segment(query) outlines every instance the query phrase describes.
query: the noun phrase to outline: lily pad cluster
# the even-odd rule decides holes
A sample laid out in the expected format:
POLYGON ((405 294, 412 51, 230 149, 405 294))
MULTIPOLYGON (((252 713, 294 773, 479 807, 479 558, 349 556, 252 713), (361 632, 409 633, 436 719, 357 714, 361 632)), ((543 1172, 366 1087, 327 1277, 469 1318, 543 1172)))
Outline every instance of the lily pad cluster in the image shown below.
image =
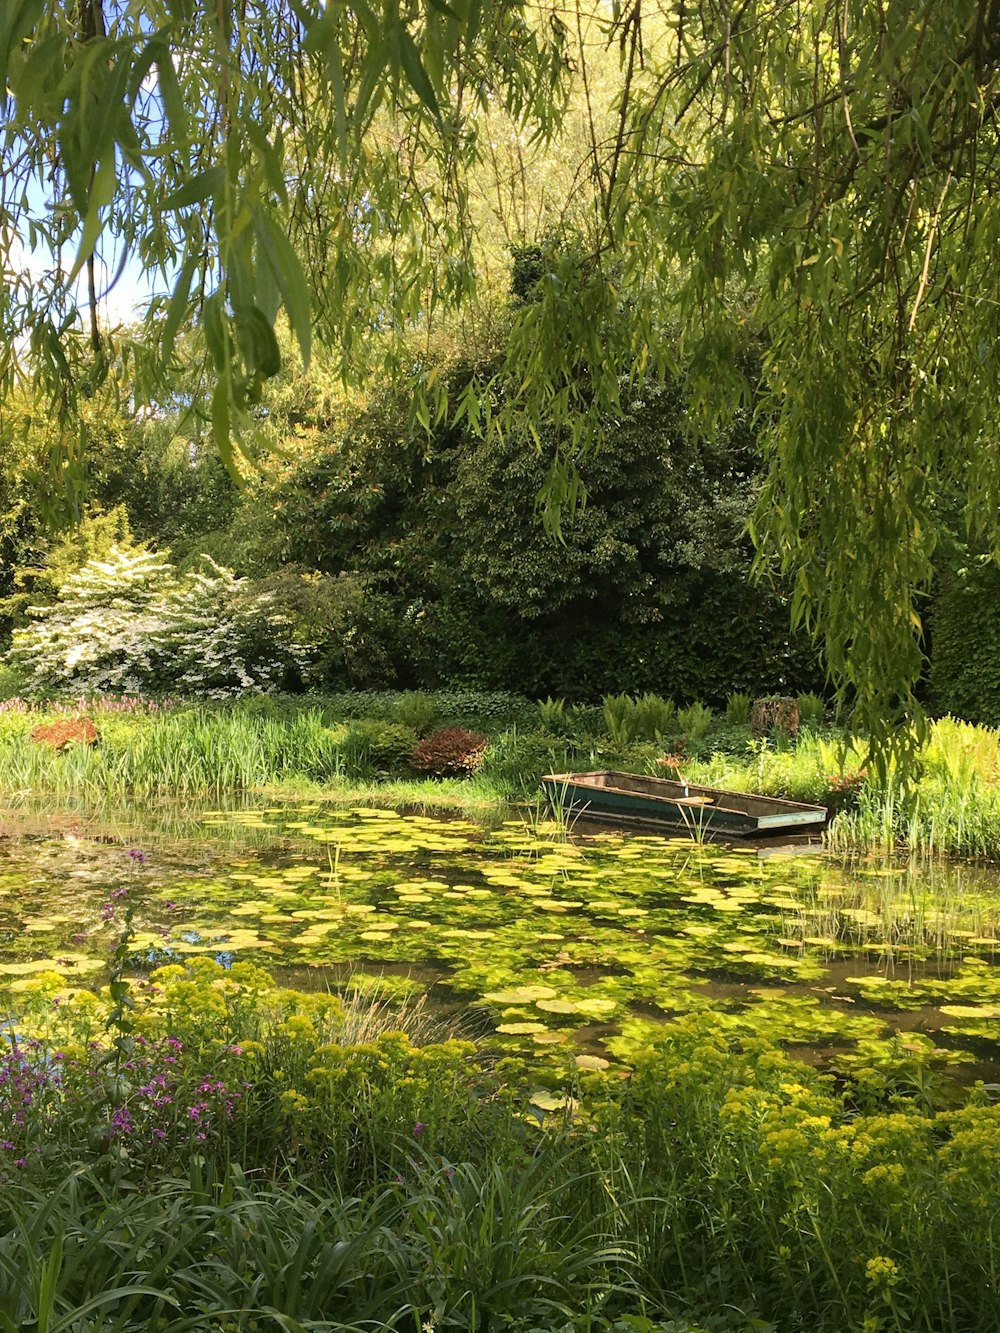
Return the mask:
POLYGON ((474 1010, 497 1045, 588 1069, 631 1060, 666 1024, 684 1014, 711 1012, 721 1027, 832 1055, 860 1043, 890 1040, 899 1030, 926 1034, 946 1059, 994 1059, 1000 1011, 1000 893, 994 883, 963 869, 919 875, 905 868, 864 864, 848 868, 817 856, 773 856, 686 841, 608 833, 566 840, 558 827, 512 820, 489 833, 473 823, 362 807, 334 810, 315 805, 207 813, 203 838, 226 833, 217 861, 195 873, 163 855, 137 867, 119 847, 80 843, 78 871, 30 875, 9 846, 10 872, 0 876, 0 977, 15 987, 38 970, 61 970, 69 984, 96 976, 114 939, 99 910, 114 883, 126 885, 134 903, 133 965, 137 970, 200 955, 261 962, 297 986, 339 985, 349 977, 388 978, 399 989, 424 989, 457 1012, 474 1010), (235 852, 234 824, 247 833, 247 850, 235 852))

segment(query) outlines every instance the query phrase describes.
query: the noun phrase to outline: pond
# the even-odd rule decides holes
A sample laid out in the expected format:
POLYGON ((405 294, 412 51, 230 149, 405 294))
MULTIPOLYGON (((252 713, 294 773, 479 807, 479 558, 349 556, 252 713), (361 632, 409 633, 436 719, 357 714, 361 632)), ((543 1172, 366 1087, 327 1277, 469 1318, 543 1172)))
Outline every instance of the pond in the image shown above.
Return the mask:
POLYGON ((263 963, 289 985, 338 987, 349 977, 400 994, 427 991, 456 1013, 475 1013, 500 1046, 586 1066, 628 1060, 660 1025, 681 1014, 710 1010, 725 1027, 783 1042, 807 1057, 837 1064, 873 1059, 890 1047, 935 1055, 963 1078, 996 1078, 1000 1054, 1000 873, 979 866, 840 863, 825 855, 756 855, 752 850, 609 832, 562 838, 557 827, 512 821, 490 830, 463 820, 363 808, 339 809, 313 805, 57 816, 0 815, 0 981, 15 993, 45 971, 60 973, 67 986, 99 984, 117 938, 104 906, 116 889, 135 903, 133 962, 137 972, 197 954, 263 963))

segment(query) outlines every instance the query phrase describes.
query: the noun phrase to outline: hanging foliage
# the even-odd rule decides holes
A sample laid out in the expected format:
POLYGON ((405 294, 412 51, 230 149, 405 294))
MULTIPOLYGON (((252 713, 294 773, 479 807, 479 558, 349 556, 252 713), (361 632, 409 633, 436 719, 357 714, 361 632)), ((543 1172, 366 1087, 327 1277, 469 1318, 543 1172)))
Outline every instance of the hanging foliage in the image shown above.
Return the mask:
POLYGON ((343 375, 357 379, 376 357, 390 374, 403 364, 395 334, 423 329, 476 294, 475 221, 486 167, 495 168, 498 199, 510 196, 493 126, 504 115, 516 175, 557 131, 580 148, 571 192, 557 218, 563 244, 540 248, 530 296, 517 305, 498 386, 471 380, 456 401, 427 377, 414 384, 413 419, 427 431, 451 412, 488 436, 518 422, 559 446, 542 498, 553 527, 584 498, 575 462, 618 408, 623 385, 668 371, 666 348, 677 347, 695 406, 709 424, 751 407, 760 421, 769 470, 753 529, 762 570, 776 564, 794 584, 793 618, 816 633, 840 695, 873 738, 876 760, 909 755, 921 729, 915 689, 923 667, 921 607, 939 531, 938 497, 955 488, 967 498, 966 524, 977 541, 996 546, 999 323, 992 262, 1000 237, 997 112, 1000 101, 1000 37, 994 0, 687 0, 549 8, 439 0, 346 4, 333 0, 248 0, 236 7, 194 0, 11 0, 0 12, 0 88, 6 89, 0 203, 5 282, 0 299, 0 380, 8 387, 27 367, 62 423, 61 462, 76 460, 86 439, 72 426, 75 401, 113 368, 136 401, 154 401, 176 370, 177 334, 192 321, 200 332, 201 388, 193 393, 234 473, 233 441, 251 449, 257 398, 282 361, 274 323, 282 311, 305 362, 315 334, 338 349, 343 375), (113 350, 94 315, 99 257, 114 267, 129 256, 163 278, 164 295, 151 304, 145 334, 113 350), (614 83, 594 77, 600 52, 611 48, 619 63, 614 83), (16 261, 25 245, 55 257, 42 273, 16 261), (750 375, 741 352, 749 336, 760 342, 763 370, 750 375), (89 319, 78 321, 78 279, 89 291, 89 319), (571 63, 576 99, 565 121, 571 63))

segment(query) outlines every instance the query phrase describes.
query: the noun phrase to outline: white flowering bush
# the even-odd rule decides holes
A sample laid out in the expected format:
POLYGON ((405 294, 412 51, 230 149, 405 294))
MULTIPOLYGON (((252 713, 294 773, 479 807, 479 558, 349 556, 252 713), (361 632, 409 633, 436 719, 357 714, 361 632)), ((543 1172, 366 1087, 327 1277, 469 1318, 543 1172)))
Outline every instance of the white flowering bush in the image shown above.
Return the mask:
POLYGON ((21 670, 38 690, 74 688, 96 692, 135 692, 155 681, 164 657, 164 626, 158 610, 176 588, 177 573, 166 558, 145 550, 127 551, 115 546, 106 557, 90 560, 61 584, 55 604, 28 609, 34 623, 15 631, 8 662, 21 670))
POLYGON ((248 581, 204 558, 203 568, 180 576, 167 557, 145 550, 127 550, 114 546, 105 558, 91 560, 64 581, 54 604, 31 608, 32 624, 15 632, 7 661, 27 676, 37 691, 125 692, 174 690, 214 697, 277 687, 292 667, 302 672, 306 650, 296 644, 292 620, 281 612, 272 593, 254 591, 248 581))
POLYGON ((296 642, 292 618, 281 610, 273 593, 255 591, 249 581, 203 556, 201 570, 190 571, 157 607, 165 625, 165 642, 168 653, 169 686, 180 691, 218 697, 249 690, 265 691, 279 687, 291 667, 302 673, 308 651, 296 642))

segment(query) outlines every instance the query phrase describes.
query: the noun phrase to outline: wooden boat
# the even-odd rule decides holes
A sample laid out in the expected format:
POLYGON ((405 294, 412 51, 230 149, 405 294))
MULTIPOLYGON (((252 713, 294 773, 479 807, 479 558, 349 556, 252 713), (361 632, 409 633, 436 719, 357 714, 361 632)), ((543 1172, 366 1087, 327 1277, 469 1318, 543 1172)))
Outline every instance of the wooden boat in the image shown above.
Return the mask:
POLYGON ((817 831, 826 823, 828 812, 825 807, 698 786, 684 781, 655 778, 614 771, 544 775, 542 782, 550 805, 576 815, 586 815, 602 820, 665 828, 683 828, 690 832, 751 837, 817 831))

